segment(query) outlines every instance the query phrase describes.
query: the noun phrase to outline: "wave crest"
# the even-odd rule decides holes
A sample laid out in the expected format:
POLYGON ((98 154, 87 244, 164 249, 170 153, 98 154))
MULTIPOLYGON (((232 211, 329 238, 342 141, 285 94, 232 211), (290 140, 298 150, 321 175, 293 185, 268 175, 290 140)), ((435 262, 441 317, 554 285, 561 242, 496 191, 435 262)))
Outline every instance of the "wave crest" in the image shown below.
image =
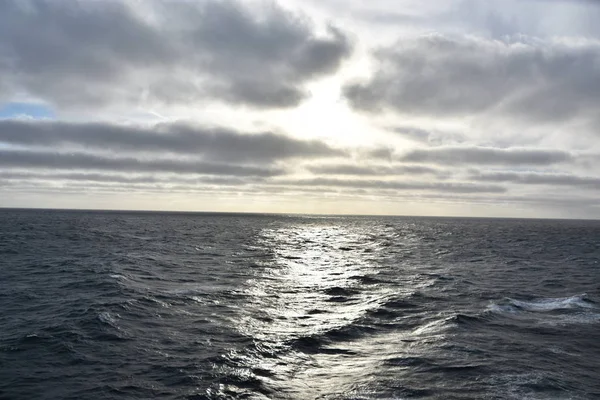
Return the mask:
POLYGON ((569 297, 553 298, 543 298, 527 301, 508 298, 499 303, 491 304, 488 308, 489 311, 500 313, 517 313, 521 311, 534 312, 548 312, 564 310, 581 309, 589 309, 596 308, 595 303, 588 299, 586 294, 582 294, 569 297))

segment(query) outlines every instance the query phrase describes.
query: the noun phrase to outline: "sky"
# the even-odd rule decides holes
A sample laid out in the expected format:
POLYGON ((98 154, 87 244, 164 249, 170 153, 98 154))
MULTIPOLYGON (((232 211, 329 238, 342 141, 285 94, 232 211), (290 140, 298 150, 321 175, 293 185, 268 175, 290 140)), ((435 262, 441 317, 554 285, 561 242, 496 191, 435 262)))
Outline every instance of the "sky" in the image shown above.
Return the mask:
POLYGON ((600 24, 600 2, 580 0, 439 0, 428 2, 413 0, 315 0, 233 1, 197 0, 4 0, 0 2, 0 207, 15 207, 246 212, 568 218, 600 218, 600 24))

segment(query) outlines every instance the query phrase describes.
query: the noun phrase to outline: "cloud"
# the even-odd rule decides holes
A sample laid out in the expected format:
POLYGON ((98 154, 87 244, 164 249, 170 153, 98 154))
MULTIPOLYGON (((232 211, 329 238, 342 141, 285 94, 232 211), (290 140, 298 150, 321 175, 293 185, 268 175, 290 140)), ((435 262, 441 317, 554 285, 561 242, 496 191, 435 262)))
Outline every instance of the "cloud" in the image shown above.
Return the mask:
POLYGON ((306 169, 315 174, 330 175, 349 175, 362 176, 407 175, 418 175, 429 174, 433 175, 440 174, 439 170, 433 168, 421 166, 400 165, 400 166, 361 165, 343 164, 336 164, 332 165, 324 165, 310 166, 306 169))
POLYGON ((161 172, 215 175, 248 176, 260 176, 264 177, 280 175, 285 172, 280 168, 245 165, 219 164, 187 159, 145 159, 129 157, 109 157, 100 155, 81 153, 69 153, 45 152, 22 150, 0 150, 0 168, 38 169, 49 170, 98 170, 118 172, 131 172, 135 173, 142 172, 161 172))
POLYGON ((387 189, 407 191, 433 191, 451 193, 504 193, 507 189, 498 185, 482 185, 474 183, 452 182, 421 182, 401 181, 379 180, 346 179, 324 178, 309 178, 311 179, 282 180, 272 181, 275 185, 306 186, 313 187, 317 186, 330 187, 344 187, 380 190, 387 189))
POLYGON ((545 166, 573 161, 574 157, 571 153, 558 150, 507 148, 508 149, 481 147, 436 147, 438 148, 416 149, 408 152, 399 157, 401 161, 417 163, 428 163, 446 165, 454 165, 458 166, 471 164, 482 165, 530 165, 545 166))
POLYGON ((487 32, 493 37, 501 38, 507 35, 522 34, 540 37, 567 36, 574 37, 578 36, 583 37, 598 36, 599 32, 597 21, 600 16, 600 3, 596 0, 462 0, 455 3, 457 6, 443 16, 447 20, 451 20, 465 30, 487 32))
POLYGON ((264 164, 279 160, 300 157, 306 159, 310 158, 342 156, 343 150, 335 149, 317 140, 307 141, 269 132, 252 134, 247 134, 228 129, 203 127, 181 123, 164 123, 151 126, 123 125, 100 122, 70 123, 70 122, 44 121, 0 120, 0 143, 18 146, 71 149, 87 149, 114 152, 146 152, 164 154, 192 155, 210 161, 243 163, 247 162, 264 164))
POLYGON ((264 177, 250 177, 246 176, 242 177, 230 176, 206 176, 163 174, 133 174, 111 173, 85 172, 53 172, 49 173, 45 172, 21 171, 0 171, 0 180, 4 181, 39 182, 47 182, 68 181, 81 182, 86 185, 90 182, 106 183, 111 184, 125 184, 129 185, 166 183, 171 184, 185 184, 189 185, 206 184, 225 186, 245 185, 251 183, 264 181, 264 177))
MULTIPOLYGON (((419 194, 421 201, 432 200, 451 203, 476 204, 482 204, 501 205, 510 204, 519 207, 532 205, 537 206, 559 207, 567 210, 567 215, 571 218, 575 217, 581 209, 574 210, 573 207, 588 207, 592 209, 597 209, 599 205, 596 197, 571 195, 567 196, 561 195, 550 196, 528 195, 520 195, 500 194, 492 196, 469 194, 426 193, 419 194)), ((585 219, 585 210, 583 215, 585 219)))
POLYGON ((461 143, 466 141, 465 135, 459 133, 439 130, 430 130, 412 126, 407 126, 397 125, 389 128, 391 131, 409 140, 430 145, 447 145, 461 143))
POLYGON ((565 186, 575 186, 583 188, 600 189, 600 178, 594 177, 585 177, 563 173, 530 173, 508 172, 479 172, 471 175, 471 179, 478 181, 489 182, 507 182, 519 184, 534 185, 565 186))
POLYGON ((392 131, 406 138, 417 142, 426 143, 430 140, 431 132, 428 130, 416 127, 404 126, 396 126, 391 128, 392 131))
POLYGON ((345 85, 344 94, 355 109, 372 112, 389 110, 403 114, 443 117, 460 117, 484 114, 533 122, 563 121, 576 118, 593 119, 600 104, 600 69, 596 68, 600 61, 600 41, 584 39, 573 40, 563 39, 541 39, 519 36, 504 40, 495 40, 463 36, 445 36, 438 33, 401 40, 393 47, 381 49, 374 53, 378 66, 369 80, 345 85))
POLYGON ((137 106, 141 104, 184 104, 216 100, 255 107, 293 107, 308 95, 304 85, 313 79, 335 72, 352 48, 349 38, 337 28, 329 27, 320 35, 308 19, 285 10, 274 4, 249 4, 244 2, 207 0, 198 2, 155 0, 133 2, 110 0, 105 2, 36 0, 26 1, 9 0, 0 2, 0 100, 24 94, 61 107, 92 107, 122 104, 137 106))

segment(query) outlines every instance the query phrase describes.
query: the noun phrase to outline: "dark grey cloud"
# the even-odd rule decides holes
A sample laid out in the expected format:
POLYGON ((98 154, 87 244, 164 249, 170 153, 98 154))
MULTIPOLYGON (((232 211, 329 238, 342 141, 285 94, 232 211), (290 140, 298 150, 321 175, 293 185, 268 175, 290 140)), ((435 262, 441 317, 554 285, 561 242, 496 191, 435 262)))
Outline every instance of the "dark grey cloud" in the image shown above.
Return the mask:
POLYGON ((250 183, 256 183, 264 181, 265 177, 247 176, 242 177, 230 176, 202 176, 151 174, 126 174, 110 173, 88 172, 55 172, 51 173, 41 172, 7 170, 9 171, 0 171, 0 181, 18 181, 22 182, 41 181, 49 182, 62 181, 66 181, 85 182, 85 186, 90 182, 94 182, 116 184, 152 184, 167 183, 172 184, 177 183, 190 185, 205 184, 224 186, 229 186, 246 185, 250 183))
POLYGON ((0 150, 0 168, 58 170, 100 170, 104 171, 137 173, 142 172, 203 174, 210 175, 255 176, 267 177, 284 174, 283 169, 272 167, 260 167, 249 165, 219 164, 187 159, 145 159, 129 157, 109 157, 100 155, 83 153, 63 153, 20 150, 0 150))
POLYGON ((4 181, 0 180, 0 186, 8 192, 19 193, 27 193, 67 195, 79 195, 96 196, 100 194, 121 193, 128 194, 132 193, 165 195, 163 194, 189 194, 210 196, 231 195, 239 196, 241 194, 257 196, 255 195, 282 195, 290 197, 304 196, 308 195, 323 200, 320 196, 324 194, 335 196, 336 199, 344 198, 353 199, 357 196, 371 196, 376 193, 390 195, 399 194, 396 192, 368 190, 345 188, 329 188, 321 187, 317 188, 285 186, 223 185, 214 185, 209 182, 199 181, 194 184, 186 183, 171 183, 159 182, 155 184, 135 183, 111 183, 48 181, 41 179, 21 181, 13 180, 4 181))
POLYGON ((306 186, 313 187, 317 186, 328 187, 341 187, 358 188, 379 190, 388 189, 406 191, 434 191, 452 193, 504 193, 507 189, 498 185, 483 185, 475 183, 449 182, 420 182, 380 180, 347 179, 325 178, 309 178, 311 179, 283 180, 272 181, 272 183, 279 185, 300 186, 306 186))
POLYGON ((0 143, 22 146, 35 147, 88 149, 115 152, 148 152, 164 154, 170 153, 195 156, 210 161, 243 163, 247 162, 264 164, 283 159, 298 157, 309 158, 342 156, 343 152, 318 141, 305 141, 274 133, 245 134, 230 129, 206 128, 180 123, 165 123, 147 127, 131 125, 122 125, 100 122, 73 123, 53 121, 36 121, 0 120, 0 143))
POLYGON ((444 145, 459 144, 465 142, 466 139, 464 135, 460 133, 446 131, 425 129, 413 126, 404 126, 398 125, 390 128, 391 131, 405 138, 413 141, 431 145, 444 145))
POLYGON ((134 105, 142 103, 182 104, 203 100, 218 100, 258 107, 288 107, 296 105, 307 95, 303 85, 314 78, 334 72, 352 49, 346 34, 330 26, 325 35, 319 35, 308 19, 294 14, 271 3, 251 6, 245 2, 206 0, 196 2, 157 0, 134 2, 111 0, 103 2, 72 0, 59 1, 47 0, 7 0, 0 3, 0 100, 24 93, 60 106, 85 107, 125 102, 134 105))
POLYGON ((561 121, 576 117, 595 118, 600 101, 600 42, 589 40, 548 39, 544 40, 520 36, 502 41, 468 37, 454 37, 435 34, 399 41, 395 47, 377 50, 375 56, 379 66, 368 81, 348 84, 343 91, 353 107, 368 111, 392 110, 401 113, 432 116, 469 116, 485 113, 535 122, 561 121))
POLYGON ((571 153, 557 150, 531 149, 507 148, 508 149, 480 147, 435 147, 437 148, 417 149, 413 150, 406 153, 399 158, 403 161, 417 163, 427 163, 457 166, 473 164, 484 165, 530 165, 545 166, 573 161, 574 157, 571 153))
POLYGON ((440 171, 434 168, 422 166, 413 166, 409 165, 391 166, 365 165, 341 164, 336 164, 332 165, 317 165, 310 166, 306 169, 315 174, 332 175, 345 175, 366 176, 419 175, 429 174, 433 175, 440 174, 440 171))
POLYGON ((431 131, 417 127, 397 126, 391 128, 392 131, 408 139, 419 142, 424 143, 428 143, 431 133, 431 131))
POLYGON ((594 177, 577 176, 577 175, 562 173, 534 173, 512 172, 479 172, 471 175, 471 179, 478 181, 501 183, 507 182, 520 184, 535 185, 564 186, 574 186, 582 188, 600 189, 600 178, 594 177))
POLYGON ((395 153, 395 150, 391 147, 377 147, 379 148, 368 149, 362 150, 364 151, 359 152, 359 156, 365 159, 370 160, 372 159, 377 160, 392 161, 395 153))

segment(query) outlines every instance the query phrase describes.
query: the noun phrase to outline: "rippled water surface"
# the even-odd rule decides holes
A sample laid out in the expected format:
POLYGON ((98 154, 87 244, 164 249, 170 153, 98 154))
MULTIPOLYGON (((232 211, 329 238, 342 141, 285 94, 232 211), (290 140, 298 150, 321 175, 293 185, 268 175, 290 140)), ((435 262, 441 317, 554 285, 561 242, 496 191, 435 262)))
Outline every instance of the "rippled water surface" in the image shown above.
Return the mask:
POLYGON ((0 210, 0 398, 13 399, 393 399, 600 399, 600 222, 577 221, 239 215, 0 210))

